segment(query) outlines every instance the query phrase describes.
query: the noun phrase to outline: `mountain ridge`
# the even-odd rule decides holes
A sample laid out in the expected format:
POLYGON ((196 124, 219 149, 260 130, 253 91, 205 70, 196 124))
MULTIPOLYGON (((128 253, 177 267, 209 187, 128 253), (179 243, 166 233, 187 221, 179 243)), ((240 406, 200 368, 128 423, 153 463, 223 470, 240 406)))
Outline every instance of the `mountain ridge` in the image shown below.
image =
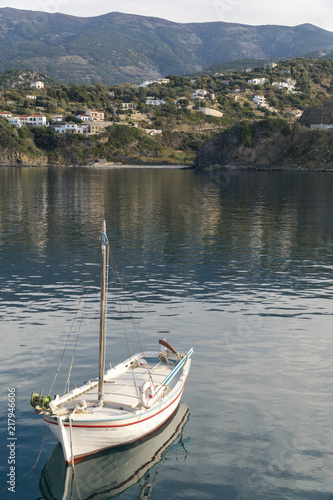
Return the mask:
POLYGON ((311 52, 333 52, 333 33, 308 23, 293 27, 274 25, 253 26, 236 23, 227 23, 218 21, 201 23, 179 23, 155 17, 113 12, 93 17, 79 17, 58 13, 50 13, 16 9, 6 7, 0 9, 0 62, 2 70, 22 68, 32 69, 49 74, 52 78, 70 83, 101 83, 112 84, 138 81, 149 78, 158 78, 171 73, 176 75, 197 73, 216 63, 242 59, 256 59, 289 58, 306 55, 311 52))

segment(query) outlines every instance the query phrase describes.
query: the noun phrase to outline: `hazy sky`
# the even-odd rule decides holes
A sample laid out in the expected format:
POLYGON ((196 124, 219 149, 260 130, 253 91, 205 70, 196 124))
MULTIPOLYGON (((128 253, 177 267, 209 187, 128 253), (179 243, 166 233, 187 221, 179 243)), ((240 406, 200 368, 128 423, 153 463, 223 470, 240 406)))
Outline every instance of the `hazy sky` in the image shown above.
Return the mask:
POLYGON ((333 0, 281 0, 277 1, 261 0, 162 0, 97 0, 93 1, 89 0, 0 0, 0 7, 11 7, 21 9, 49 12, 60 12, 76 16, 96 16, 114 11, 158 17, 178 22, 200 22, 213 21, 236 22, 253 25, 268 24, 275 24, 293 26, 304 23, 311 23, 333 32, 333 0))

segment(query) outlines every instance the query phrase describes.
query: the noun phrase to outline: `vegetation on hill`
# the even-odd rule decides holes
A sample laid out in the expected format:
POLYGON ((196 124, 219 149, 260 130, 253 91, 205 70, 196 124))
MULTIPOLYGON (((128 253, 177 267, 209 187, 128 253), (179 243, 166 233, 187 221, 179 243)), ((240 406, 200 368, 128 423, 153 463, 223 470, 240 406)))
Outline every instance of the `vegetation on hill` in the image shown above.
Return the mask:
POLYGON ((33 135, 29 129, 25 128, 18 130, 14 127, 8 124, 7 120, 0 120, 0 151, 5 152, 12 152, 14 151, 20 154, 23 154, 30 158, 38 158, 42 155, 36 144, 34 140, 33 135))
POLYGON ((23 127, 17 130, 14 126, 10 126, 5 118, 0 119, 0 154, 10 151, 25 153, 31 160, 45 157, 50 164, 78 164, 93 162, 101 159, 118 162, 162 162, 192 164, 202 144, 212 135, 221 132, 242 121, 240 137, 246 147, 251 147, 252 139, 248 124, 258 120, 271 132, 268 118, 275 118, 292 124, 305 110, 303 123, 309 127, 311 120, 329 119, 330 114, 322 111, 327 108, 327 102, 333 98, 333 61, 329 59, 311 59, 297 58, 278 62, 275 68, 254 67, 250 72, 244 70, 207 74, 194 78, 168 75, 168 83, 153 82, 146 86, 120 84, 110 87, 99 83, 93 85, 60 83, 43 74, 27 70, 16 70, 0 73, 0 112, 9 112, 15 115, 45 114, 50 125, 55 115, 61 115, 64 121, 82 122, 78 116, 90 109, 103 110, 107 123, 102 133, 87 136, 73 135, 59 136, 52 126, 45 128, 31 128, 23 127), (37 90, 30 84, 38 79, 45 83, 45 88, 37 90), (265 99, 265 106, 259 106, 252 101, 257 94, 265 99), (149 95, 160 101, 160 105, 152 106, 146 104, 149 95), (284 83, 289 81, 290 89, 273 85, 276 81, 284 83), (250 81, 258 78, 266 79, 259 85, 250 81), (193 96, 199 88, 201 93, 199 99, 193 96))
POLYGON ((333 170, 333 132, 326 130, 311 130, 295 122, 292 126, 285 120, 273 118, 251 122, 241 121, 221 134, 217 134, 204 143, 197 156, 194 163, 196 170, 215 170, 232 168, 249 169, 262 169, 267 170, 279 168, 296 168, 320 170, 333 170))

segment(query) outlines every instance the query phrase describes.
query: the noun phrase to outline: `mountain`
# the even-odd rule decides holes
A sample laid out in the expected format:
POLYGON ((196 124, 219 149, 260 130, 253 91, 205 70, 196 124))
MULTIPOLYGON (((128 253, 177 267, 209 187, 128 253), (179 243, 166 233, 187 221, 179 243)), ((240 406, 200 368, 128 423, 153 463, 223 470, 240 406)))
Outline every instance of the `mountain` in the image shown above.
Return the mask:
POLYGON ((333 33, 309 24, 294 27, 276 26, 249 26, 240 24, 219 22, 205 23, 177 23, 157 18, 126 14, 115 12, 95 17, 77 17, 56 13, 37 12, 10 8, 0 8, 0 67, 2 71, 9 69, 26 68, 49 74, 53 79, 73 83, 102 83, 111 84, 155 78, 172 73, 177 75, 201 71, 215 63, 244 59, 289 58, 315 52, 326 53, 333 51, 333 33))

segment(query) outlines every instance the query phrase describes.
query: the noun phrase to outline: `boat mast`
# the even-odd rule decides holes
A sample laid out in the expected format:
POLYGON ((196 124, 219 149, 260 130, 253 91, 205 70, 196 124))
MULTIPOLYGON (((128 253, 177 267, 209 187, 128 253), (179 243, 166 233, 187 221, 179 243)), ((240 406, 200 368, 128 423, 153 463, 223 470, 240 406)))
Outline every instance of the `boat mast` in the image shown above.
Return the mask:
POLYGON ((105 316, 106 274, 106 249, 107 243, 106 226, 105 219, 103 223, 101 235, 101 283, 100 306, 100 327, 99 350, 99 374, 98 395, 98 399, 102 404, 104 396, 104 382, 105 360, 105 316))

